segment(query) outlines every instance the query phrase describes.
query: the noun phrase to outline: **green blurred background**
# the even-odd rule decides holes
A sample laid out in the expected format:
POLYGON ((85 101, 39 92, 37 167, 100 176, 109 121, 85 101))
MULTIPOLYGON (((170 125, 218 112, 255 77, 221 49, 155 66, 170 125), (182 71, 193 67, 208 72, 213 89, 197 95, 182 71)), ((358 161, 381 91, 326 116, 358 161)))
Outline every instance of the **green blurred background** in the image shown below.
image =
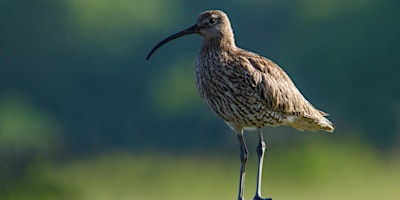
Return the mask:
MULTIPOLYGON (((397 199, 400 195, 400 91, 399 77, 400 49, 399 1, 381 0, 287 0, 283 1, 273 0, 201 1, 165 0, 0 0, 0 199, 78 199, 232 199, 236 198, 239 170, 239 151, 236 138, 222 120, 213 115, 199 97, 194 86, 194 59, 201 44, 200 36, 188 36, 165 45, 155 53, 150 61, 145 61, 146 55, 157 42, 171 34, 193 25, 199 12, 210 9, 222 9, 230 16, 238 46, 261 54, 277 62, 291 77, 306 97, 317 107, 329 113, 337 128, 334 134, 301 132, 285 127, 264 129, 268 144, 264 175, 263 195, 279 199, 397 199)), ((248 200, 255 190, 256 156, 255 150, 257 134, 245 134, 250 152, 245 195, 248 200)))

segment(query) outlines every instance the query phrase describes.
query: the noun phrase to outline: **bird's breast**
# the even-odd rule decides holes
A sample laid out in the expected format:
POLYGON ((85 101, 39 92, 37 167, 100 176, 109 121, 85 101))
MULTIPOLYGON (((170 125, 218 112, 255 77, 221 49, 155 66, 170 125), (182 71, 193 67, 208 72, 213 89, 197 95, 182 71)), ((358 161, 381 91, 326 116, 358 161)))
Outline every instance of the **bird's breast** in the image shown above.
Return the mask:
POLYGON ((196 86, 201 97, 212 111, 227 122, 236 124, 245 127, 261 127, 270 124, 278 123, 279 119, 278 113, 268 112, 257 90, 258 89, 244 78, 245 74, 227 62, 220 62, 220 59, 203 59, 198 57, 196 60, 195 77, 196 86))

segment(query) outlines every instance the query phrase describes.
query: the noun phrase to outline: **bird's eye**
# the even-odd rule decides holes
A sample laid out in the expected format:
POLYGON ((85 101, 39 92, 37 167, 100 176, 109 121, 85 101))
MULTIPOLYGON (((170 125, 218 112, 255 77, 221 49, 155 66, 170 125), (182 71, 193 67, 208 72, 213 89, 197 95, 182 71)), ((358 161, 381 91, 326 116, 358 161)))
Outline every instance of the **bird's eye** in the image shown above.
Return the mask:
POLYGON ((210 24, 213 24, 217 21, 213 18, 210 18, 209 21, 210 24))

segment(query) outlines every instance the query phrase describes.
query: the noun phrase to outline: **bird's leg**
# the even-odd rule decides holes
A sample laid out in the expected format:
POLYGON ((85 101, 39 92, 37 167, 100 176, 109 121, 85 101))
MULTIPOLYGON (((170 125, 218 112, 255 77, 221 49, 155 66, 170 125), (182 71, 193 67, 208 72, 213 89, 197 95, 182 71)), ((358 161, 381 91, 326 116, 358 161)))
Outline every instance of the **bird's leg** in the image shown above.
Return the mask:
POLYGON ((239 140, 240 146, 240 158, 241 162, 240 173, 239 192, 238 198, 239 200, 243 200, 244 190, 245 172, 247 159, 248 155, 248 151, 246 145, 244 141, 243 135, 243 131, 241 130, 237 135, 239 140))
POLYGON ((256 193, 254 199, 255 200, 273 200, 270 198, 265 199, 261 198, 261 193, 262 175, 262 171, 263 165, 264 155, 266 148, 266 144, 265 144, 262 132, 262 128, 258 129, 259 135, 259 142, 257 147, 258 161, 258 167, 257 178, 256 189, 256 193))

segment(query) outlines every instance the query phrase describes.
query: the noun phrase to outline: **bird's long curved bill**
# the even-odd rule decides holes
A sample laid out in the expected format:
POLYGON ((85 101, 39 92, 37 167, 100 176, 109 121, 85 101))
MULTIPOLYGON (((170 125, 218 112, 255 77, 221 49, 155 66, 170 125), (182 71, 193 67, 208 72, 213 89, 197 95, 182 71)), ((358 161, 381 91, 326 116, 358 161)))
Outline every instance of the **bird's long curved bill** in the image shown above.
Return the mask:
POLYGON ((196 23, 196 25, 193 26, 187 29, 174 34, 168 37, 157 44, 151 51, 146 58, 146 60, 150 60, 149 59, 154 52, 160 47, 166 43, 172 40, 189 34, 198 33, 199 29, 199 28, 196 23))

